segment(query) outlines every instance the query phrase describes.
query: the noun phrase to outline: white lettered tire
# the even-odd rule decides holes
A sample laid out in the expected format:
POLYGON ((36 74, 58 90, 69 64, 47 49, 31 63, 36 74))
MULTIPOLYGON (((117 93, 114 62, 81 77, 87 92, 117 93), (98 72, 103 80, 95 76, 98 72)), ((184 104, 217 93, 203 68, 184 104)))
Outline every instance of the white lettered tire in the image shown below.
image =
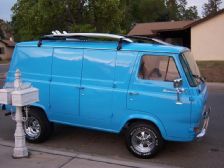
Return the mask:
POLYGON ((157 153, 158 153, 161 148, 162 148, 164 141, 161 135, 159 130, 152 124, 145 122, 135 122, 128 127, 126 134, 126 144, 129 151, 137 157, 140 158, 146 159, 152 157, 157 153))
POLYGON ((43 142, 49 138, 53 130, 53 124, 49 122, 44 112, 40 109, 33 107, 35 108, 30 108, 28 113, 28 117, 27 121, 24 122, 24 128, 26 139, 29 142, 34 143, 38 143, 43 142))

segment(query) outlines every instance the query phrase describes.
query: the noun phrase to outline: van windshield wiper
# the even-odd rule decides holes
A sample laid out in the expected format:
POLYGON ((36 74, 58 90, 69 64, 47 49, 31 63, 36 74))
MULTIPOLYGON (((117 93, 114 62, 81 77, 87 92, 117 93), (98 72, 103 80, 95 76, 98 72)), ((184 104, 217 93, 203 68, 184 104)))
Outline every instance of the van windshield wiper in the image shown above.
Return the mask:
POLYGON ((193 77, 199 79, 203 84, 206 80, 205 77, 200 76, 198 75, 192 74, 193 77))

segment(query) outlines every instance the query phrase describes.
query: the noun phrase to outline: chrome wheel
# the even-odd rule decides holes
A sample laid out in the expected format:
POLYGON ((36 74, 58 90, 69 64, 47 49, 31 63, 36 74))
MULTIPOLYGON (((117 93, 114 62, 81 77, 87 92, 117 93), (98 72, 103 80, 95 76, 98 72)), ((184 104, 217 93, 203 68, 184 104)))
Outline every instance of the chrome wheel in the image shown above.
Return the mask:
POLYGON ((41 129, 39 121, 35 118, 31 116, 32 117, 28 117, 28 119, 25 123, 25 131, 26 135, 30 137, 31 139, 35 139, 39 137, 41 132, 41 129))
POLYGON ((156 144, 156 136, 152 131, 144 129, 145 130, 139 130, 135 131, 133 135, 132 134, 131 142, 133 146, 133 148, 137 151, 141 153, 148 153, 150 152, 155 148, 156 144))

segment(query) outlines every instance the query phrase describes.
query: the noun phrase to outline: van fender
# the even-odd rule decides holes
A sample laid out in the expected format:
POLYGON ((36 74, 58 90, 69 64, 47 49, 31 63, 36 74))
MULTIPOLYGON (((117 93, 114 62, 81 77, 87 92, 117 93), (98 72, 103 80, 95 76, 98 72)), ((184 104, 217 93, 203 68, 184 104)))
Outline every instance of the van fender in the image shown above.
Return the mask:
POLYGON ((32 103, 34 104, 30 105, 30 107, 35 107, 41 109, 45 114, 48 120, 49 120, 49 116, 47 112, 48 111, 45 106, 41 105, 43 104, 36 103, 32 103))
POLYGON ((123 127, 119 130, 122 131, 127 125, 127 124, 133 120, 137 120, 135 121, 140 120, 147 121, 153 123, 159 130, 163 138, 166 139, 167 135, 166 130, 164 126, 160 120, 155 116, 151 114, 131 114, 133 115, 129 115, 128 118, 126 118, 123 122, 123 127))

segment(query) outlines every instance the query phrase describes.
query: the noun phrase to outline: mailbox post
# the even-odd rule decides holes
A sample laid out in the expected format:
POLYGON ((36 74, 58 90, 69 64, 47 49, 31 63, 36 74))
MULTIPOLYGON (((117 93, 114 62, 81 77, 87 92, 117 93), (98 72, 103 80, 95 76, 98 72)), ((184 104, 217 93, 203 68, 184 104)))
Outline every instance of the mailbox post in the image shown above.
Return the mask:
POLYGON ((16 107, 15 118, 16 124, 16 128, 14 136, 15 136, 15 146, 13 152, 13 158, 21 158, 28 157, 28 150, 26 146, 25 135, 23 126, 23 122, 28 118, 27 110, 25 118, 23 117, 23 113, 22 109, 23 107, 39 101, 39 91, 38 89, 33 87, 29 84, 22 83, 21 78, 21 74, 20 70, 17 69, 15 73, 15 79, 14 84, 11 88, 0 89, 0 103, 2 104, 6 104, 11 105, 16 107))
MULTIPOLYGON (((26 146, 25 137, 25 135, 23 127, 23 120, 22 107, 20 106, 16 106, 16 115, 15 113, 16 128, 14 136, 15 136, 15 146, 13 152, 13 157, 16 158, 28 157, 28 150, 26 146)), ((20 91, 21 89, 22 82, 21 81, 21 74, 19 70, 16 70, 15 76, 14 87, 15 91, 20 91)))

